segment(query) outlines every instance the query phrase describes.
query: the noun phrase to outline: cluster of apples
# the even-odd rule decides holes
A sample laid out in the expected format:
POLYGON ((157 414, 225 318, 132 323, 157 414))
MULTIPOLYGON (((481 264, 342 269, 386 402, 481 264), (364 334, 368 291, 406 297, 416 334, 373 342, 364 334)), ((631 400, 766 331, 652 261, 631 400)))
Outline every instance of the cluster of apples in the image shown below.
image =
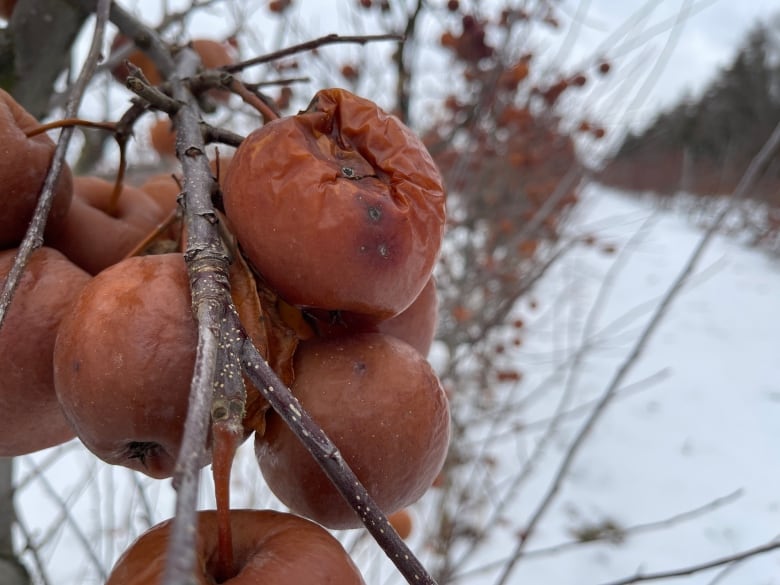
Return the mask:
MULTIPOLYGON (((75 430, 65 417, 55 392, 53 360, 55 339, 61 323, 93 275, 122 259, 175 206, 175 196, 158 200, 139 189, 126 187, 114 204, 112 196, 113 184, 98 178, 73 176, 66 165, 58 180, 44 236, 45 245, 34 252, 23 276, 0 333, 0 401, 9 417, 0 434, 0 456, 21 455, 58 444, 75 437, 75 430)), ((0 161, 0 181, 4 186, 0 219, 0 283, 4 283, 31 218, 55 149, 53 141, 46 135, 34 132, 41 125, 7 93, 0 90, 0 134, 7 153, 0 161)))
MULTIPOLYGON (((437 301, 432 271, 441 241, 445 219, 444 194, 437 168, 420 141, 404 125, 372 103, 341 89, 319 91, 305 112, 274 121, 250 134, 232 158, 223 181, 225 218, 256 278, 297 311, 304 322, 292 361, 292 392, 338 446, 347 462, 386 513, 396 512, 417 500, 431 486, 443 463, 449 442, 449 408, 441 384, 425 358, 436 328, 437 301)), ((125 257, 177 207, 172 180, 139 188, 125 187, 117 200, 111 183, 90 177, 72 177, 67 167, 60 177, 42 248, 33 254, 0 335, 0 403, 9 415, 0 433, 0 456, 16 456, 77 438, 99 458, 160 478, 171 477, 181 441, 197 342, 186 266, 181 252, 125 257)), ((294 512, 332 529, 360 526, 359 517, 341 498, 310 455, 255 389, 250 388, 244 424, 247 438, 254 432, 258 466, 272 491, 294 512)), ((0 134, 14 155, 0 160, 0 178, 6 187, 0 230, 0 283, 4 282, 32 213, 54 150, 54 143, 44 134, 26 137, 39 124, 6 93, 0 93, 0 134)), ((265 512, 234 511, 234 526, 256 526, 258 531, 237 527, 237 558, 254 558, 256 549, 274 547, 240 534, 267 532, 305 559, 300 544, 341 550, 335 583, 362 583, 361 577, 336 541, 318 526, 299 517, 265 512)), ((156 527, 124 556, 133 559, 138 546, 164 552, 168 528, 156 527)), ((214 518, 204 513, 199 526, 204 551, 212 551, 214 518)), ((130 577, 112 577, 111 583, 131 583, 130 577)))
MULTIPOLYGON (((294 357, 293 393, 333 440, 363 484, 386 512, 393 512, 417 500, 431 484, 442 466, 449 440, 449 414, 446 396, 426 358, 436 324, 436 291, 430 275, 440 246, 445 217, 444 194, 437 168, 418 139, 398 119, 382 111, 376 104, 340 89, 320 90, 304 112, 271 122, 251 133, 236 151, 224 177, 223 194, 226 215, 248 261, 257 272, 286 301, 301 308, 315 334, 300 343, 294 357)), ((256 454, 264 477, 272 491, 293 511, 334 529, 360 526, 360 521, 280 418, 271 411, 265 418, 265 433, 255 435, 256 454)))

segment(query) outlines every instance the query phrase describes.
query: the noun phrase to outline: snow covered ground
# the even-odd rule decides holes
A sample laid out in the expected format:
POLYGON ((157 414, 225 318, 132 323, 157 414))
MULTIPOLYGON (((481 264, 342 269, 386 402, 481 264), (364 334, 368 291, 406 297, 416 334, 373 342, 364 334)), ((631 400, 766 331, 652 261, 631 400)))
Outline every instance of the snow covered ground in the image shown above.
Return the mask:
MULTIPOLYGON (((780 264, 759 252, 718 237, 711 245, 691 281, 681 293, 611 404, 585 440, 560 491, 527 545, 528 557, 520 561, 507 583, 561 585, 606 583, 636 574, 682 568, 765 544, 780 533, 780 264), (532 553, 599 526, 614 526, 619 543, 595 542, 549 554, 532 553), (661 521, 727 497, 706 511, 637 532, 630 527, 661 521)), ((625 359, 659 301, 702 235, 682 218, 655 210, 650 204, 595 185, 587 189, 573 226, 578 233, 598 235, 597 246, 579 246, 555 266, 533 292, 540 308, 521 307, 529 333, 515 355, 525 375, 521 394, 561 367, 570 391, 567 409, 575 412, 564 419, 531 480, 523 485, 487 541, 466 564, 461 584, 495 584, 499 569, 481 570, 508 557, 515 546, 515 529, 522 527, 536 508, 571 441, 625 359), (589 350, 579 358, 577 371, 565 369, 584 339, 589 350), (601 249, 604 243, 616 244, 616 254, 605 254, 601 249)), ((17 502, 21 519, 36 540, 48 539, 40 557, 52 584, 101 583, 98 566, 110 566, 123 548, 144 525, 172 514, 172 491, 167 482, 154 482, 97 464, 72 443, 55 459, 53 450, 20 459, 16 474, 21 482, 38 466, 47 464, 49 485, 37 476, 21 487, 17 502), (82 534, 67 526, 47 536, 65 507, 80 523, 82 534), (146 502, 140 498, 135 481, 148 486, 146 502), (91 560, 85 552, 86 543, 95 551, 91 560)), ((780 551, 733 566, 717 582, 732 585, 780 585, 780 551)), ((495 454, 507 478, 528 460, 541 435, 528 430, 495 443, 495 454)), ((251 448, 236 471, 236 505, 274 505, 250 466, 251 448)), ((551 416, 566 386, 562 382, 527 405, 521 419, 528 424, 551 416)), ((365 572, 368 583, 401 582, 388 569, 371 567, 365 572)), ((724 570, 720 568, 667 583, 709 584, 724 570)), ((410 543, 425 553, 424 531, 418 530, 410 543)), ((424 526, 430 501, 417 510, 418 523, 424 526)), ((206 508, 213 502, 206 486, 202 501, 206 508)))
MULTIPOLYGON (((585 440, 552 507, 525 549, 529 552, 571 540, 575 532, 608 525, 627 531, 619 544, 600 542, 521 560, 508 583, 561 584, 606 583, 636 574, 684 568, 765 544, 780 535, 780 432, 780 361, 777 357, 780 319, 780 264, 758 251, 742 248, 731 240, 716 238, 627 378, 617 396, 585 440), (633 534, 630 527, 667 519, 725 497, 726 501, 698 514, 633 534)), ((681 218, 597 185, 587 189, 574 229, 583 233, 598 233, 601 240, 616 244, 617 255, 604 255, 595 248, 578 248, 547 275, 532 296, 550 300, 548 312, 524 314, 531 332, 518 357, 530 384, 563 365, 585 338, 589 347, 574 377, 570 410, 586 405, 579 415, 566 419, 533 480, 521 491, 506 516, 513 519, 507 530, 498 529, 471 566, 475 568, 508 557, 515 545, 514 533, 536 509, 573 438, 627 356, 660 301, 702 235, 681 218), (594 302, 599 294, 605 295, 594 312, 594 302)), ((746 584, 780 584, 780 551, 731 567, 719 583, 746 584)), ((537 438, 530 432, 525 439, 508 441, 496 450, 504 469, 514 469, 526 462, 537 438)), ((551 415, 565 385, 560 384, 522 416, 531 421, 551 415)), ((707 584, 722 568, 671 582, 707 584)), ((478 572, 464 583, 494 583, 498 571, 478 572)))

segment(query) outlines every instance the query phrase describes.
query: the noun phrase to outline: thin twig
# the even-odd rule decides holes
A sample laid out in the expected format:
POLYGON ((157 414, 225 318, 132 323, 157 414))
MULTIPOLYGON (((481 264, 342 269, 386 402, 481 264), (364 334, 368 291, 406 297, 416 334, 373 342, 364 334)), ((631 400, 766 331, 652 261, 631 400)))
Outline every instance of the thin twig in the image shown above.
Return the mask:
MULTIPOLYGON (((619 529, 621 535, 626 537, 657 530, 661 528, 666 528, 701 516, 734 502, 744 494, 743 489, 737 489, 725 495, 721 496, 695 508, 678 513, 663 519, 634 525, 619 529)), ((573 540, 525 552, 525 558, 536 558, 555 555, 578 549, 586 545, 599 543, 610 539, 613 533, 607 533, 588 540, 573 540)), ((466 570, 453 576, 451 580, 455 582, 498 568, 504 564, 508 559, 502 558, 477 567, 466 570)))
POLYGON ((505 585, 517 563, 522 557, 526 544, 557 495, 569 470, 586 439, 603 413, 611 402, 623 380, 641 355, 650 339, 694 270, 707 247, 717 232, 720 225, 727 216, 747 194, 758 178, 768 162, 780 148, 780 124, 778 124, 769 138, 753 159, 737 186, 728 205, 723 208, 709 228, 702 237, 683 268, 662 299, 628 356, 618 369, 598 403, 575 437, 570 447, 561 462, 550 487, 523 531, 509 561, 506 565, 496 584, 505 585))
POLYGON ((219 143, 234 147, 238 147, 243 142, 244 137, 229 130, 213 126, 204 122, 201 124, 204 134, 204 141, 208 144, 215 143, 219 143))
POLYGON ((232 78, 229 89, 241 97, 245 103, 255 108, 263 117, 265 124, 280 117, 278 112, 274 111, 263 99, 254 92, 249 90, 238 78, 232 78))
POLYGON ((32 557, 36 573, 37 580, 40 585, 51 585, 51 581, 48 577, 46 570, 46 565, 39 554, 38 545, 33 543, 33 535, 25 523, 21 519, 17 519, 16 525, 23 538, 25 545, 24 550, 29 553, 32 557))
MULTIPOLYGON (((67 150, 74 131, 74 127, 67 127, 62 130, 31 221, 20 245, 12 267, 7 276, 5 284, 0 296, 0 329, 4 321, 8 309, 25 267, 33 251, 42 246, 44 230, 52 204, 58 179, 66 163, 67 150)), ((102 43, 111 2, 107 0, 97 0, 96 21, 92 42, 87 57, 67 102, 64 117, 69 118, 76 118, 80 104, 88 84, 91 80, 101 55, 102 43)))
POLYGON ((343 36, 336 34, 330 34, 322 37, 270 53, 230 65, 224 66, 221 69, 226 72, 233 73, 242 71, 248 67, 273 61, 299 53, 313 50, 325 45, 342 43, 361 44, 380 41, 403 41, 403 36, 396 34, 364 35, 354 36, 343 36))
POLYGON ((51 482, 45 473, 39 474, 37 483, 56 505, 60 512, 56 520, 51 526, 51 532, 39 541, 38 546, 51 538, 55 531, 61 530, 64 526, 68 526, 97 573, 103 582, 109 576, 106 568, 98 557, 93 546, 94 542, 86 535, 82 527, 73 513, 74 504, 86 490, 94 478, 94 469, 86 469, 68 496, 63 497, 55 486, 51 482))
POLYGON ((727 556, 702 563, 678 569, 649 573, 637 572, 634 576, 602 584, 605 585, 629 585, 640 582, 669 579, 671 578, 687 576, 721 566, 730 564, 773 551, 780 550, 780 542, 776 539, 765 544, 727 556))

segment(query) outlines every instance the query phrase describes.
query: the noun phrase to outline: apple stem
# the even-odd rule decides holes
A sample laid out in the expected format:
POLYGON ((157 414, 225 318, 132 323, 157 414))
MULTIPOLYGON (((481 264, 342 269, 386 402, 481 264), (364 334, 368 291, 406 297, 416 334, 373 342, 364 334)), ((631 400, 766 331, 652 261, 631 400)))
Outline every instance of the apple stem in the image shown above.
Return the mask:
MULTIPOLYGON (((138 243, 131 251, 126 254, 124 258, 128 258, 140 255, 145 251, 147 247, 176 223, 180 219, 181 211, 178 206, 170 212, 168 216, 138 243)), ((179 234, 176 240, 178 251, 181 238, 179 234)))
POLYGON ((229 86, 230 90, 240 96, 245 103, 255 108, 263 117, 265 123, 281 118, 280 115, 256 93, 247 88, 241 81, 236 78, 232 78, 229 86))
MULTIPOLYGON (((222 582, 236 575, 234 559, 230 506, 230 477, 232 465, 236 451, 244 438, 239 420, 238 430, 232 421, 215 420, 212 425, 212 452, 213 456, 212 471, 215 490, 218 542, 215 575, 218 582, 222 582)), ((212 418, 216 409, 221 407, 215 405, 212 409, 212 418)))
POLYGON ((120 160, 112 192, 107 209, 107 214, 116 218, 118 211, 118 202, 123 190, 123 183, 127 165, 126 150, 126 139, 118 139, 117 141, 119 148, 120 160))
POLYGON ((117 125, 112 122, 96 122, 75 118, 65 118, 40 125, 25 132, 26 137, 30 138, 55 129, 79 127, 85 127, 95 129, 101 129, 112 132, 116 131, 117 125))

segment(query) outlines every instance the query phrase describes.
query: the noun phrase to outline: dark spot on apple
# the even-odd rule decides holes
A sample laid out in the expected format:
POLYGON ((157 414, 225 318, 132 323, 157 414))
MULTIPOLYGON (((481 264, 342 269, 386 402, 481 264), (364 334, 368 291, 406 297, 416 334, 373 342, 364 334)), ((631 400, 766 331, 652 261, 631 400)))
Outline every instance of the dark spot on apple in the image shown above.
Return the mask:
POLYGON ((138 459, 145 468, 147 466, 146 459, 158 454, 162 447, 157 442, 144 442, 130 441, 127 446, 127 459, 138 459))
POLYGON ((81 363, 80 360, 74 360, 72 363, 72 370, 75 372, 79 372, 81 363))
POLYGON ((365 362, 361 361, 358 361, 354 363, 353 368, 354 372, 359 375, 363 375, 367 370, 367 366, 365 362))
POLYGON ((370 220, 374 223, 378 223, 382 216, 382 212, 380 207, 375 206, 368 206, 368 216, 370 220))

